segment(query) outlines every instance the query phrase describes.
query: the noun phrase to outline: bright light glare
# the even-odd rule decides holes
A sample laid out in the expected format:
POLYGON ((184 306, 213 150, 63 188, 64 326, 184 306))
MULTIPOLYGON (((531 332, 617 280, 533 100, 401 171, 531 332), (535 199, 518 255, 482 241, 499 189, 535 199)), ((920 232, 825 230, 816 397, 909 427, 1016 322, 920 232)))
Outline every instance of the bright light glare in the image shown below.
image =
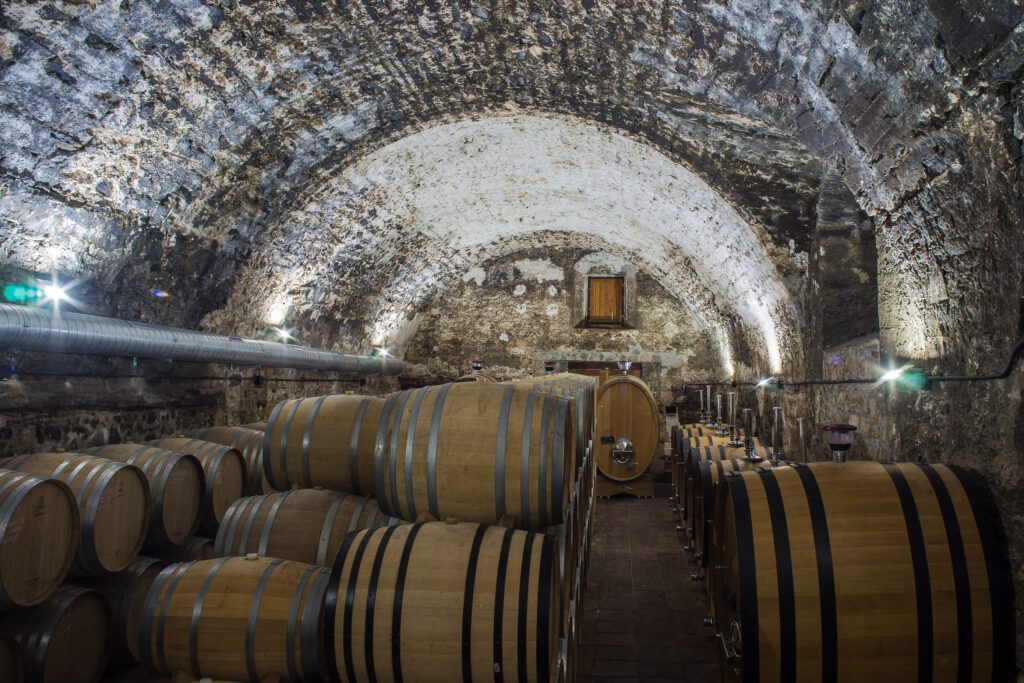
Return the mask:
POLYGON ((773 377, 768 377, 762 379, 757 382, 756 387, 760 388, 761 387, 765 386, 769 383, 775 378, 773 377))
POLYGON ((903 367, 896 369, 892 369, 883 374, 878 381, 880 382, 893 381, 901 377, 906 370, 912 366, 908 365, 904 365, 903 367))
POLYGON ((386 357, 390 355, 388 349, 385 347, 381 347, 377 350, 379 350, 380 355, 386 357))
POLYGON ((294 339, 289 329, 281 327, 277 327, 279 328, 274 328, 279 338, 283 341, 294 339))
POLYGON ((64 287, 54 284, 48 284, 43 286, 43 292, 46 298, 53 301, 66 301, 70 299, 64 287))

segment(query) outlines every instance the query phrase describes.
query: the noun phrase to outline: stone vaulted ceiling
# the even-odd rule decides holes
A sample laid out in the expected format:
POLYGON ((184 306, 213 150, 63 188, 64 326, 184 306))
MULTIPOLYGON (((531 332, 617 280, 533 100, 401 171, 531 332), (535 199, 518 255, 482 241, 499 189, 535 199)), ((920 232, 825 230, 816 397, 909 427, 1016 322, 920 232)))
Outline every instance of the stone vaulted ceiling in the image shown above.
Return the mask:
MULTIPOLYGON (((1004 91, 1016 68, 1005 45, 1019 39, 1022 8, 1011 3, 963 3, 935 8, 915 1, 821 3, 789 1, 675 2, 276 2, 122 1, 82 3, 7 3, 0 11, 0 236, 5 262, 31 270, 87 276, 82 293, 98 311, 249 334, 263 325, 269 299, 283 297, 292 319, 327 344, 358 349, 387 337, 425 294, 415 288, 435 274, 439 283, 476 259, 515 248, 531 234, 569 233, 637 258, 716 329, 725 347, 733 334, 745 334, 755 355, 771 362, 800 357, 794 280, 805 269, 822 167, 835 167, 880 228, 880 256, 934 236, 929 216, 951 216, 961 201, 938 187, 953 172, 1012 184, 999 166, 981 166, 962 151, 970 136, 1001 146, 1013 104, 1004 91), (470 169, 501 171, 503 159, 493 151, 511 134, 522 152, 510 173, 519 184, 532 172, 525 153, 532 134, 552 169, 562 154, 566 164, 534 193, 546 200, 529 207, 499 176, 467 187, 470 169), (603 178, 629 189, 646 177, 663 192, 653 203, 630 191, 607 203, 588 185, 580 201, 559 215, 572 182, 603 178), (457 180, 462 193, 443 202, 428 184, 457 180), (573 174, 571 156, 601 162, 592 175, 573 174), (647 223, 627 239, 628 219, 644 212, 647 223), (735 246, 736 259, 708 251, 708 244, 735 246), (571 137, 589 132, 605 146, 575 144, 571 137), (176 295, 154 309, 153 287, 176 295), (601 156, 619 148, 636 158, 601 156), (486 138, 473 147, 474 129, 486 138)), ((920 326, 937 325, 930 295, 941 262, 925 252, 880 269, 880 287, 893 289, 884 310, 897 343, 912 349, 920 326)), ((954 259, 975 267, 970 243, 954 259)), ((953 302, 961 295, 951 282, 942 295, 953 302)))

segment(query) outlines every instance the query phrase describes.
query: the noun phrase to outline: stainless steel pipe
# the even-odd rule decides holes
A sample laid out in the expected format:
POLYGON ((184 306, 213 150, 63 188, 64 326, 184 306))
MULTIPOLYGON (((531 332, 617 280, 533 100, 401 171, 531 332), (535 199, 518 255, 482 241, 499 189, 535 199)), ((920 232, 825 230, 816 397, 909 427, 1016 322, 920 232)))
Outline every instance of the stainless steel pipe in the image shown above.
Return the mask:
POLYGON ((361 374, 399 374, 404 366, 401 360, 384 356, 353 355, 302 346, 263 341, 77 313, 63 312, 56 316, 48 309, 0 304, 0 348, 36 351, 263 366, 332 371, 361 374))

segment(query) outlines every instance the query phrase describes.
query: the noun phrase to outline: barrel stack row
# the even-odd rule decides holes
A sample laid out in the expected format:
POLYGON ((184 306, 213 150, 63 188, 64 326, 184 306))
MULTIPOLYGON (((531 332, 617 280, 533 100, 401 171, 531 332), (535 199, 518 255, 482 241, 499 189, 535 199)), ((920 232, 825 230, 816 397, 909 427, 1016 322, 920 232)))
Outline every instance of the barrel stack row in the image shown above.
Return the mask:
MULTIPOLYGON (((118 444, 67 452, 29 454, 0 460, 0 651, 0 681, 90 682, 98 679, 108 665, 113 672, 134 664, 139 658, 136 636, 143 600, 152 581, 168 561, 210 556, 213 540, 195 536, 197 532, 214 535, 228 506, 246 493, 245 461, 241 452, 229 445, 186 439, 163 439, 147 444, 118 444)), ((247 436, 263 432, 233 427, 222 429, 247 436)))
POLYGON ((175 671, 230 680, 255 680, 272 671, 290 680, 528 680, 564 679, 572 673, 578 584, 582 582, 593 474, 589 445, 592 435, 592 383, 546 378, 515 383, 463 382, 412 389, 381 398, 345 395, 292 399, 275 406, 267 421, 261 458, 266 493, 235 501, 221 522, 212 553, 221 559, 174 565, 161 574, 148 596, 139 639, 144 663, 163 675, 175 671), (221 606, 205 619, 207 604, 221 606))
POLYGON ((142 444, 108 445, 80 453, 35 454, 0 462, 0 516, 4 547, 19 547, 0 556, 0 605, 11 610, 0 615, 2 680, 95 682, 109 657, 112 670, 140 661, 152 672, 243 681, 274 675, 290 680, 402 678, 413 681, 452 677, 545 680, 573 677, 580 587, 585 579, 593 505, 593 381, 568 374, 503 384, 449 384, 399 392, 388 397, 330 396, 285 401, 274 408, 265 424, 207 428, 142 444), (23 526, 39 533, 17 534, 23 526))
POLYGON ((719 640, 725 681, 850 680, 921 681, 1014 681, 1014 631, 1008 567, 998 517, 982 481, 967 471, 949 465, 874 461, 800 463, 768 460, 762 452, 751 458, 718 458, 718 444, 698 445, 692 439, 711 436, 702 425, 686 425, 673 432, 673 450, 681 478, 676 495, 685 534, 700 568, 693 578, 704 581, 710 601, 707 622, 719 640))

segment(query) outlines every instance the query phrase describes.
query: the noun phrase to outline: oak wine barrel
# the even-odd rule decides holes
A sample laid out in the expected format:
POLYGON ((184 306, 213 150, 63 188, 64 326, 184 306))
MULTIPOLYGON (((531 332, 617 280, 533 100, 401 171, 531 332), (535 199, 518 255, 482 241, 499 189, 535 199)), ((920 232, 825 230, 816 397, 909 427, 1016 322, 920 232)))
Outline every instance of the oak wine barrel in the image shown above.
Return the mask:
POLYGON ((257 431, 265 431, 268 422, 258 421, 257 422, 247 423, 239 426, 243 428, 250 429, 257 431))
POLYGON ((1006 560, 996 533, 999 520, 984 490, 969 473, 952 466, 864 461, 844 463, 820 462, 726 474, 716 507, 710 563, 717 571, 712 583, 716 630, 721 633, 728 664, 722 668, 727 681, 831 680, 860 681, 1008 681, 1014 668, 1013 611, 1006 560))
POLYGON ((653 459, 659 440, 660 424, 657 403, 648 386, 641 380, 633 376, 621 375, 609 378, 597 391, 597 437, 595 444, 595 456, 598 470, 606 477, 615 481, 630 481, 643 475, 653 459), (625 437, 632 443, 633 457, 626 463, 616 462, 612 455, 613 446, 616 440, 625 437))
POLYGON ((153 500, 153 505, 146 542, 146 547, 152 550, 181 544, 195 532, 199 524, 205 484, 202 466, 194 456, 175 451, 134 444, 117 444, 86 449, 81 452, 135 466, 142 470, 149 484, 153 500))
POLYGON ((241 452, 246 462, 248 478, 247 492, 254 493, 270 492, 263 489, 264 477, 262 455, 264 434, 262 430, 249 429, 244 427, 224 426, 215 426, 187 432, 187 436, 231 447, 241 452))
POLYGON ((483 525, 435 522, 362 531, 347 538, 335 560, 325 604, 325 649, 328 676, 333 681, 400 680, 410 683, 465 680, 550 681, 557 672, 560 601, 554 539, 543 534, 483 525))
POLYGON ((69 486, 76 498, 81 524, 75 560, 71 572, 80 576, 120 571, 128 567, 139 553, 145 540, 152 509, 152 500, 146 476, 136 467, 89 455, 62 453, 39 453, 15 457, 0 463, 2 467, 38 476, 60 480, 69 486))
MULTIPOLYGON (((693 536, 693 514, 695 482, 698 475, 698 466, 700 462, 706 461, 745 458, 745 446, 730 446, 726 440, 709 446, 695 447, 687 450, 683 459, 680 477, 682 483, 681 516, 689 538, 693 536)), ((770 450, 765 441, 754 438, 751 453, 752 458, 770 459, 770 450)))
POLYGON ((385 403, 376 436, 374 466, 376 500, 387 514, 412 521, 425 512, 437 519, 455 518, 460 521, 499 523, 509 515, 517 528, 540 530, 563 522, 572 489, 574 426, 569 399, 507 385, 483 383, 461 383, 412 389, 391 395, 385 403))
POLYGON ((0 609, 33 606, 53 595, 71 568, 80 532, 80 520, 77 502, 71 489, 61 481, 42 478, 14 471, 0 470, 0 609))
MULTIPOLYGON (((695 555, 700 568, 707 567, 709 556, 709 548, 711 536, 710 530, 713 524, 714 502, 725 474, 734 471, 744 471, 772 466, 770 460, 746 460, 739 458, 704 461, 698 463, 698 473, 693 487, 694 495, 693 519, 695 555)), ((780 460, 779 464, 786 465, 788 461, 780 460)))
POLYGON ((258 681, 269 673, 279 673, 290 681, 321 681, 323 670, 323 601, 329 578, 329 569, 280 559, 262 558, 251 555, 172 565, 161 572, 146 595, 138 637, 140 657, 147 668, 168 677, 174 671, 184 671, 197 678, 207 677, 241 681, 258 681))
POLYGON ((139 661, 138 636, 143 603, 149 589, 159 573, 167 565, 162 560, 140 556, 125 571, 87 579, 80 581, 80 585, 95 590, 104 596, 110 606, 112 614, 113 631, 110 641, 111 654, 109 666, 120 669, 130 666, 139 661))
POLYGON ((96 591, 76 586, 64 585, 47 601, 35 606, 0 613, 0 632, 12 638, 20 647, 23 657, 26 683, 96 683, 102 674, 108 658, 112 621, 109 607, 104 597, 96 591))
POLYGON ((0 635, 0 681, 15 683, 23 683, 24 679, 24 663, 20 647, 13 639, 5 635, 0 635))
POLYGON ((383 513, 373 499, 321 489, 295 489, 289 491, 239 499, 229 509, 218 532, 213 551, 215 556, 243 556, 250 553, 323 566, 329 565, 346 535, 355 531, 404 523, 383 513))
POLYGON ((374 451, 378 424, 385 401, 375 397, 351 395, 330 395, 282 401, 274 407, 268 420, 263 443, 263 463, 267 482, 276 489, 287 490, 295 483, 305 488, 316 486, 375 498, 374 451))
POLYGON ((595 429, 594 410, 596 390, 596 381, 593 377, 567 374, 565 375, 542 377, 522 381, 519 385, 526 385, 540 391, 554 391, 558 394, 573 399, 573 408, 575 417, 576 451, 575 466, 578 468, 584 466, 590 441, 592 441, 595 429))
POLYGON ((180 546, 162 550, 159 557, 169 563, 175 563, 205 560, 210 559, 214 557, 214 539, 196 536, 188 540, 180 546))
POLYGON ((245 460, 239 450, 220 444, 192 438, 179 437, 160 439, 148 442, 152 446, 194 455, 203 467, 205 479, 205 497, 200 518, 199 531, 209 535, 215 535, 221 519, 231 503, 245 495, 248 478, 245 460))
POLYGON ((452 381, 455 382, 478 382, 495 383, 497 380, 487 375, 481 374, 464 374, 452 381))

